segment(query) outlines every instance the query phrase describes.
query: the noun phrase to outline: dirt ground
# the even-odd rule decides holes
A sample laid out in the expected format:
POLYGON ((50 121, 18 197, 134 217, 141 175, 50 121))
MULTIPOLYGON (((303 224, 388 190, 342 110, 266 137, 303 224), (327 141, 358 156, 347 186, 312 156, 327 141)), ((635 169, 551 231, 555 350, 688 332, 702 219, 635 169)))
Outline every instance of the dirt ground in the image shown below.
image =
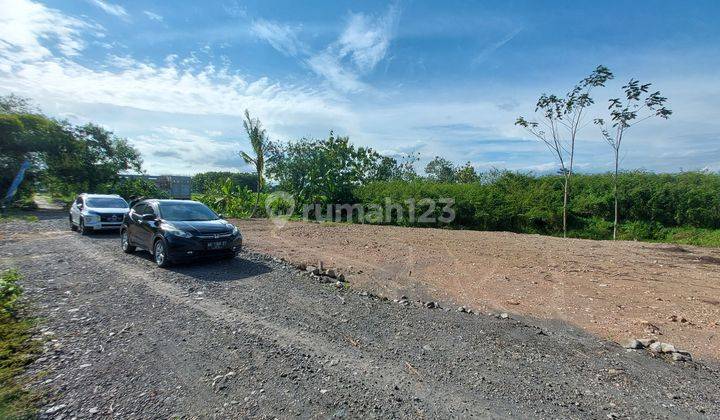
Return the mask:
POLYGON ((570 322, 602 338, 622 342, 632 338, 656 338, 686 350, 699 357, 720 359, 720 250, 696 247, 623 241, 595 241, 498 232, 461 231, 365 225, 327 224, 292 222, 283 226, 264 220, 237 221, 246 237, 246 246, 255 251, 271 254, 297 264, 315 264, 319 261, 344 273, 355 288, 371 288, 390 298, 406 295, 411 298, 433 299, 484 311, 502 311, 570 322))
POLYGON ((421 302, 395 303, 355 289, 329 283, 271 257, 245 250, 235 259, 178 264, 166 269, 157 268, 147 252, 122 253, 116 231, 84 236, 70 230, 65 213, 40 214, 37 222, 17 220, 0 223, 0 271, 11 267, 21 272, 27 313, 38 320, 35 338, 43 344, 41 352, 23 376, 39 397, 39 419, 110 418, 130 419, 321 418, 569 418, 720 418, 720 377, 717 362, 678 361, 643 350, 629 351, 564 323, 513 315, 506 318, 427 307, 421 302))

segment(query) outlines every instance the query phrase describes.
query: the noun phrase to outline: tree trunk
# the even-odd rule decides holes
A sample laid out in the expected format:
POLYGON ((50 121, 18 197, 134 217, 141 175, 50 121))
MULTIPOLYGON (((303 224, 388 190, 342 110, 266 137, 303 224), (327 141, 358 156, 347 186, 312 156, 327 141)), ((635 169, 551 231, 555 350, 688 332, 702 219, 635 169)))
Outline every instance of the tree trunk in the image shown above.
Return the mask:
POLYGON ((619 150, 615 149, 615 159, 614 182, 614 213, 613 236, 613 240, 616 240, 618 223, 619 218, 618 201, 618 178, 619 156, 619 150))
POLYGON ((260 192, 261 188, 261 181, 259 175, 258 177, 257 186, 256 197, 256 201, 253 208, 252 212, 251 217, 255 217, 256 216, 256 212, 259 205, 260 192))
POLYGON ((566 172, 565 177, 564 189, 563 212, 563 237, 566 238, 567 236, 567 219, 568 209, 569 187, 569 172, 566 172))

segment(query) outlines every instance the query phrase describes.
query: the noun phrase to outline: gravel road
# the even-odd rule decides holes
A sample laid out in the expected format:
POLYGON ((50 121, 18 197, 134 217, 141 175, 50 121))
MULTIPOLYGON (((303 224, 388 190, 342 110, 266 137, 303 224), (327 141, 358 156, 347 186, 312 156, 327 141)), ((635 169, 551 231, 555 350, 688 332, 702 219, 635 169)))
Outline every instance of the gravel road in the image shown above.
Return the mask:
POLYGON ((245 252, 233 260, 183 265, 157 270, 146 253, 122 254, 115 234, 80 235, 69 231, 64 214, 34 222, 7 222, 0 225, 0 268, 17 267, 23 275, 28 299, 42 321, 37 334, 44 338, 46 351, 29 369, 36 387, 46 394, 41 417, 64 418, 116 417, 121 418, 350 417, 617 418, 718 418, 720 414, 720 382, 717 365, 667 361, 644 351, 629 351, 561 323, 511 316, 506 318, 426 308, 413 302, 406 306, 349 288, 338 289, 278 261, 245 252))

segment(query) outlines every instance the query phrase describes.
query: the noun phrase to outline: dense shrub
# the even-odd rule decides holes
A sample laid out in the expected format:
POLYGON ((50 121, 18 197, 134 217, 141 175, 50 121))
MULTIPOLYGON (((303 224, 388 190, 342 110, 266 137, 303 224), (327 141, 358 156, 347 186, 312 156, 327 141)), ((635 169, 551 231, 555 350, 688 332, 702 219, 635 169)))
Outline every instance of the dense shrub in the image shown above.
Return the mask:
POLYGON ((16 300, 20 297, 22 290, 21 286, 16 283, 21 279, 19 273, 15 270, 6 270, 0 277, 0 311, 4 313, 11 313, 13 312, 16 300))
MULTIPOLYGON (((384 204, 387 197, 397 204, 411 198, 417 200, 428 198, 435 200, 445 197, 453 198, 455 202, 456 220, 449 226, 491 230, 502 230, 533 233, 557 234, 562 232, 562 176, 538 176, 506 172, 480 178, 481 182, 462 184, 449 184, 425 181, 405 182, 399 181, 370 183, 354 190, 356 201, 368 204, 384 204)), ((619 180, 621 229, 621 238, 659 240, 667 235, 667 228, 685 227, 705 229, 720 229, 720 175, 706 172, 688 172, 676 174, 657 174, 642 172, 621 173, 619 180)), ((612 235, 613 205, 613 180, 611 174, 575 175, 571 188, 570 215, 570 236, 600 239, 609 239, 612 235)), ((420 225, 406 218, 393 223, 405 225, 420 225)))
MULTIPOLYGON (((250 217, 257 199, 258 201, 257 193, 253 192, 245 186, 236 185, 231 178, 227 178, 223 181, 213 183, 207 186, 205 194, 194 194, 192 198, 205 204, 216 212, 226 217, 237 218, 243 218, 250 217)), ((258 208, 255 215, 263 216, 265 212, 265 200, 268 194, 260 193, 258 208)))
POLYGON ((198 173, 191 178, 191 189, 193 193, 202 194, 206 193, 212 187, 216 184, 222 182, 229 178, 231 179, 234 184, 241 187, 245 187, 253 191, 257 191, 257 175, 254 173, 242 173, 221 171, 198 173))

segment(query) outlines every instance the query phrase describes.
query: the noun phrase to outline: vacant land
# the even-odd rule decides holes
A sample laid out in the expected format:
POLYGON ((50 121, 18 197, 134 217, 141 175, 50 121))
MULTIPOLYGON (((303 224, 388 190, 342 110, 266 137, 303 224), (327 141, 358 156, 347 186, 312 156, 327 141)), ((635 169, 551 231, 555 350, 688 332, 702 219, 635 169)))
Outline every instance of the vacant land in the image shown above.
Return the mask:
POLYGON ((603 338, 622 342, 631 338, 655 338, 672 343, 701 357, 720 358, 720 251, 716 249, 622 241, 596 241, 496 232, 465 231, 348 224, 289 223, 281 227, 265 220, 240 221, 249 248, 298 263, 317 264, 317 260, 346 274, 354 286, 374 289, 391 298, 403 295, 467 306, 484 311, 504 311, 569 322, 603 338))
MULTIPOLYGON (((562 323, 549 323, 525 317, 497 317, 426 308, 414 302, 402 305, 350 289, 319 282, 307 273, 257 254, 245 253, 235 260, 176 266, 169 270, 157 269, 145 253, 122 254, 116 234, 81 236, 67 230, 65 214, 35 222, 13 221, 0 225, 0 268, 15 267, 23 274, 26 294, 42 323, 37 336, 43 340, 44 352, 27 373, 35 389, 46 395, 41 418, 110 417, 118 418, 357 417, 612 418, 717 418, 720 414, 718 365, 713 363, 672 362, 643 351, 629 351, 562 323)), ((256 244, 255 232, 246 232, 246 239, 256 244)))

